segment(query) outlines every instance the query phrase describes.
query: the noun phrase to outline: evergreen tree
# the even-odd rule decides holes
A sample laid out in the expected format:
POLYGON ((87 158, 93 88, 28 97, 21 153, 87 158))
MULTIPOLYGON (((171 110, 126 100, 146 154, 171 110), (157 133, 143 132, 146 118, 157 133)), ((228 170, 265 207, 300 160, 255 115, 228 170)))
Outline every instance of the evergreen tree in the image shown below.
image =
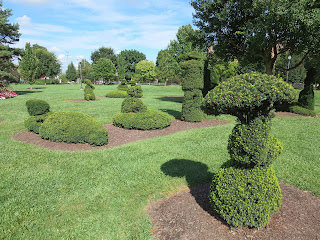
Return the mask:
POLYGON ((69 81, 73 81, 76 82, 77 78, 77 72, 74 66, 73 62, 71 62, 68 66, 68 68, 66 72, 66 77, 69 81))
POLYGON ((34 53, 33 49, 30 45, 30 43, 26 43, 25 52, 25 53, 20 63, 20 72, 22 77, 26 82, 30 84, 30 89, 32 89, 32 85, 35 81, 37 72, 38 72, 39 61, 34 53))

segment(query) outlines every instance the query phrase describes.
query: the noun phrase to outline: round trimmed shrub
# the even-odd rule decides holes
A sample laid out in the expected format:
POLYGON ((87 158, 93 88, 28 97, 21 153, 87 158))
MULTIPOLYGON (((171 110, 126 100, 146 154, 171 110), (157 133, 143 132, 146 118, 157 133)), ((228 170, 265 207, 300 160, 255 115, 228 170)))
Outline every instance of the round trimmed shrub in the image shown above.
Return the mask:
POLYGON ((231 159, 239 163, 248 167, 263 166, 269 165, 274 160, 282 153, 283 149, 281 144, 279 140, 275 139, 271 134, 271 125, 270 121, 264 121, 258 118, 247 124, 237 124, 234 128, 229 138, 228 145, 228 151, 230 155, 231 159))
POLYGON ((127 90, 128 95, 131 97, 141 98, 143 96, 142 87, 139 85, 136 85, 129 87, 127 90))
POLYGON ((31 99, 26 102, 27 109, 30 116, 34 116, 41 115, 48 113, 50 111, 50 107, 48 103, 42 100, 38 99, 31 99))
POLYGON ((129 97, 128 93, 126 91, 120 90, 117 90, 109 92, 106 94, 106 97, 113 98, 125 98, 129 97))
POLYGON ((272 165, 269 165, 267 168, 263 167, 249 168, 251 169, 231 167, 221 168, 214 176, 209 195, 210 201, 215 211, 220 214, 223 219, 229 224, 234 227, 245 226, 258 228, 266 225, 273 214, 279 210, 281 203, 281 196, 282 198, 280 187, 272 165))
POLYGON ((39 129, 42 124, 48 116, 52 114, 52 112, 48 112, 48 113, 42 115, 32 116, 31 116, 27 119, 24 122, 25 127, 29 130, 27 131, 33 132, 38 134, 39 133, 39 129))
POLYGON ((145 112, 147 110, 147 106, 138 98, 137 98, 129 97, 131 98, 127 98, 122 102, 121 111, 123 113, 128 113, 132 112, 134 113, 141 112, 145 112))
POLYGON ((146 112, 132 113, 119 113, 113 116, 113 123, 115 126, 127 129, 153 130, 154 129, 162 129, 171 125, 172 121, 169 115, 158 111, 152 110, 147 110, 146 112))
POLYGON ((61 112, 53 113, 43 122, 39 129, 39 133, 42 138, 57 142, 76 143, 88 143, 94 146, 99 146, 104 145, 108 143, 108 132, 104 128, 102 124, 90 116, 83 113, 78 112, 66 111, 61 112))

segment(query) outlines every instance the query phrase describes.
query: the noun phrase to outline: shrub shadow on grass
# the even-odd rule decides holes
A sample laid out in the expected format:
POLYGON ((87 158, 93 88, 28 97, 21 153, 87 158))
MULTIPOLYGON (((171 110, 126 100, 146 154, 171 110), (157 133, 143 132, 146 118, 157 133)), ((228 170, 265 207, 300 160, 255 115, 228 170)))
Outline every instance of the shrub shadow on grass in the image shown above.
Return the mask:
POLYGON ((162 165, 161 168, 162 172, 167 175, 173 177, 177 177, 181 178, 185 177, 191 194, 202 209, 220 221, 224 224, 228 226, 226 222, 222 219, 219 216, 212 208, 209 199, 209 191, 213 175, 213 173, 208 170, 208 166, 203 163, 190 160, 182 159, 172 159, 162 165))
POLYGON ((19 95, 23 95, 35 93, 39 93, 43 91, 39 91, 25 90, 21 90, 19 91, 13 91, 15 92, 19 95))
POLYGON ((183 96, 163 96, 155 98, 162 101, 167 101, 171 102, 182 103, 184 98, 183 96))
POLYGON ((179 111, 174 110, 170 109, 159 109, 159 110, 172 116, 176 118, 174 119, 181 119, 181 112, 179 111))
POLYGON ((161 166, 162 172, 169 176, 174 177, 181 177, 179 178, 185 177, 191 194, 202 209, 207 212, 218 220, 225 225, 229 226, 212 208, 209 198, 210 185, 211 185, 213 174, 212 172, 208 171, 208 166, 203 163, 190 160, 182 159, 172 159, 161 166))

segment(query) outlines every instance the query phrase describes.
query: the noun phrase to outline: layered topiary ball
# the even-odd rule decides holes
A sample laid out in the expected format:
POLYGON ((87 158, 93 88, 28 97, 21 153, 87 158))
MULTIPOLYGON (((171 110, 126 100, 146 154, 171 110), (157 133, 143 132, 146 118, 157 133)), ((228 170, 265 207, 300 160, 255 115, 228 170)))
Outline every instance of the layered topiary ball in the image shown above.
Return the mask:
POLYGON ((273 76, 252 72, 253 73, 240 75, 226 80, 207 94, 204 100, 204 108, 207 113, 222 114, 222 113, 229 114, 236 116, 238 121, 229 138, 228 149, 231 159, 229 163, 221 168, 215 175, 213 179, 209 196, 213 207, 227 223, 234 227, 241 226, 255 227, 258 228, 266 225, 269 221, 273 213, 279 210, 281 203, 281 193, 278 181, 273 170, 272 162, 280 155, 283 149, 281 143, 271 135, 271 119, 274 115, 272 112, 275 103, 289 102, 293 101, 295 97, 295 93, 294 89, 280 78, 273 76))
POLYGON ((119 90, 114 90, 116 91, 111 91, 106 94, 106 97, 111 98, 126 98, 130 96, 128 94, 127 91, 119 90))
POLYGON ((119 113, 113 116, 113 123, 115 126, 127 129, 131 129, 148 130, 162 129, 167 127, 171 125, 172 121, 169 115, 155 110, 151 110, 149 109, 144 112, 132 113, 119 113))
POLYGON ((143 91, 141 86, 139 85, 135 85, 128 87, 127 92, 130 97, 141 98, 142 98, 143 94, 143 91))
POLYGON ((35 116, 45 114, 49 112, 50 111, 50 107, 48 103, 42 100, 38 99, 31 99, 26 102, 27 109, 30 116, 35 116))
POLYGON ((104 145, 108 143, 108 133, 105 129, 102 124, 90 116, 79 112, 65 111, 54 113, 47 117, 45 121, 42 124, 39 129, 39 133, 42 138, 57 142, 76 143, 88 143, 94 146, 100 146, 104 145))
POLYGON ((147 106, 143 103, 141 99, 137 98, 136 98, 130 97, 132 98, 128 98, 123 101, 121 107, 121 112, 124 113, 132 113, 145 112, 147 110, 147 106))

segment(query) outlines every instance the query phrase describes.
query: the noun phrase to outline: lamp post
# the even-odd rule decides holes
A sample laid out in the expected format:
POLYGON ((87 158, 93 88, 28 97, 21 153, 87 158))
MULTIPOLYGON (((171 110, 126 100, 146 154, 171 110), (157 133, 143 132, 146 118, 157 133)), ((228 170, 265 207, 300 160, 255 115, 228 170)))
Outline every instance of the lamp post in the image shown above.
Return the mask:
POLYGON ((286 82, 288 83, 289 70, 290 66, 290 61, 292 57, 291 56, 290 54, 288 57, 288 62, 287 71, 286 82))
POLYGON ((83 90, 82 83, 82 71, 81 64, 82 66, 81 62, 81 60, 79 64, 80 68, 80 77, 81 85, 80 90, 83 90))

